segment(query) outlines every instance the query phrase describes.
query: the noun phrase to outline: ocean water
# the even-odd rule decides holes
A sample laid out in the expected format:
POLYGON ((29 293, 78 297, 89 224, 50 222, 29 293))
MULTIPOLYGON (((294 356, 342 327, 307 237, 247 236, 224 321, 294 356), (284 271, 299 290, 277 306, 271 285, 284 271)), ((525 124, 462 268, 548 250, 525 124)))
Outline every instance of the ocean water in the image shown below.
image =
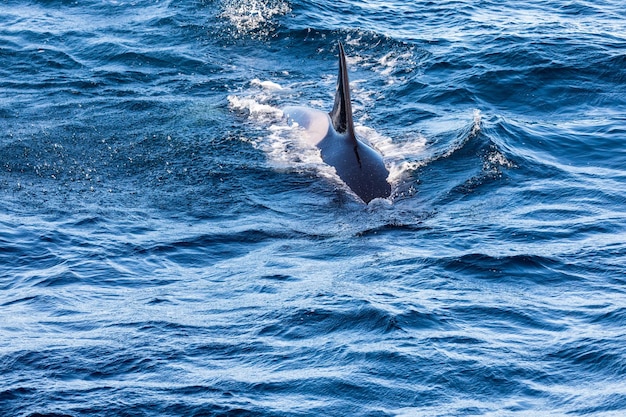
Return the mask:
POLYGON ((626 22, 623 1, 356 1, 259 0, 129 1, 0 0, 0 416, 621 416, 626 414, 626 22), (331 110, 341 41, 347 50, 357 131, 383 153, 393 181, 393 197, 364 205, 283 119, 281 107, 299 105, 331 110))

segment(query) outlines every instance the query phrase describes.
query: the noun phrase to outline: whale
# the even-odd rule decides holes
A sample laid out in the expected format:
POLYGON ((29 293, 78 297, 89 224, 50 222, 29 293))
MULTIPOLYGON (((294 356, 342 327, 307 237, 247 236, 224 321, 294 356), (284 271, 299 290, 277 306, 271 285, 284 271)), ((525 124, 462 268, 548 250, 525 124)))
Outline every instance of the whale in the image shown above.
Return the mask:
POLYGON ((388 180, 389 172, 384 163, 382 155, 356 135, 354 127, 348 73, 344 48, 339 41, 339 70, 333 108, 329 113, 320 110, 299 106, 290 106, 283 109, 283 113, 289 124, 299 126, 303 131, 306 142, 317 147, 320 151, 322 161, 334 168, 339 178, 366 204, 377 198, 388 198, 391 194, 391 186, 388 180))

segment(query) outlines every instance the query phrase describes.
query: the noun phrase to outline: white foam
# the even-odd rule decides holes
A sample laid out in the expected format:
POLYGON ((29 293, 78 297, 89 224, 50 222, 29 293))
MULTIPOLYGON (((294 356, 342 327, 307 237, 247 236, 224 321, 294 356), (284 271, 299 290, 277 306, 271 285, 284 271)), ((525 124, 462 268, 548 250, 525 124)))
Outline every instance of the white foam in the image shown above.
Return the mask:
MULTIPOLYGON (((267 94, 259 94, 255 89, 236 95, 229 95, 227 98, 231 109, 242 113, 266 133, 256 137, 241 138, 241 140, 251 143, 255 148, 264 152, 271 167, 278 170, 317 171, 323 176, 333 175, 334 170, 328 171, 323 163, 318 148, 307 143, 303 129, 296 124, 289 125, 284 118, 283 109, 267 103, 273 99, 272 93, 281 91, 272 87, 267 94)), ((251 85, 260 86, 260 82, 252 80, 251 85)), ((270 81, 267 85, 279 85, 270 81)))
POLYGON ((280 85, 274 82, 268 80, 264 81, 259 80, 261 79, 256 78, 251 81, 251 85, 260 87, 266 90, 273 91, 280 91, 285 89, 280 85))
MULTIPOLYGON (((402 50, 393 50, 386 52, 383 56, 379 56, 376 49, 372 50, 370 54, 364 55, 360 55, 356 52, 347 56, 348 67, 358 67, 369 70, 381 75, 387 85, 402 83, 406 81, 406 74, 414 74, 419 65, 414 52, 414 48, 402 50)), ((351 41, 346 42, 352 46, 351 41)))
POLYGON ((482 124, 482 114, 480 110, 476 109, 475 109, 473 113, 473 125, 470 135, 474 136, 478 134, 481 128, 482 124))
POLYGON ((250 34, 263 29, 267 29, 267 27, 275 16, 285 15, 291 11, 291 9, 288 2, 280 0, 223 0, 222 5, 222 12, 219 17, 227 18, 236 29, 238 35, 250 34))
POLYGON ((247 112, 250 118, 260 121, 265 121, 272 122, 283 117, 283 113, 281 109, 258 101, 254 98, 240 97, 236 95, 229 95, 227 98, 231 109, 241 111, 247 112))
POLYGON ((411 63, 412 65, 416 65, 413 61, 413 55, 409 52, 398 54, 394 51, 391 51, 378 60, 378 63, 380 66, 378 70, 383 76, 388 76, 395 70, 399 67, 401 63, 411 63))
POLYGON ((318 148, 307 143, 302 137, 304 133, 298 125, 290 126, 285 123, 279 123, 269 127, 270 133, 266 139, 258 142, 258 148, 264 151, 268 157, 268 161, 273 167, 290 170, 303 171, 311 170, 322 171, 323 162, 318 148))

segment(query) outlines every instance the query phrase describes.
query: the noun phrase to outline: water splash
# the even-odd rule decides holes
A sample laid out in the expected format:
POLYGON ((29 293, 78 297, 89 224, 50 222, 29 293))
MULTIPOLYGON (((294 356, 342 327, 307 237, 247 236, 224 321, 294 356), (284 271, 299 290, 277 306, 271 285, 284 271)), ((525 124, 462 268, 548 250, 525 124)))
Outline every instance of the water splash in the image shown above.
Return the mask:
POLYGON ((273 31, 276 25, 274 17, 279 16, 283 16, 291 11, 291 7, 287 2, 280 0, 225 0, 222 4, 222 11, 219 16, 228 20, 235 29, 234 35, 238 37, 250 36, 262 38, 270 35, 273 31))
POLYGON ((242 97, 235 95, 229 95, 227 98, 231 109, 237 111, 244 113, 251 119, 260 122, 270 122, 282 118, 283 114, 282 110, 269 104, 265 104, 260 98, 242 97))

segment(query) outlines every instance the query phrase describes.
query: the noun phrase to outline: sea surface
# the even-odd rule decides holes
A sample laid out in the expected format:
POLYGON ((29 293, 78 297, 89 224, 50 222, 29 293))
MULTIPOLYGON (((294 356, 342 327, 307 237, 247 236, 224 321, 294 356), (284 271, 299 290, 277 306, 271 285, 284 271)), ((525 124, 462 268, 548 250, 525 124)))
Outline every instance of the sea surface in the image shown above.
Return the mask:
POLYGON ((136 0, 0 0, 0 416, 626 416, 626 22, 623 0, 480 1, 136 0), (394 195, 364 205, 302 139, 302 130, 285 122, 281 109, 292 104, 331 110, 338 66, 338 42, 345 44, 358 134, 384 154, 394 195))

